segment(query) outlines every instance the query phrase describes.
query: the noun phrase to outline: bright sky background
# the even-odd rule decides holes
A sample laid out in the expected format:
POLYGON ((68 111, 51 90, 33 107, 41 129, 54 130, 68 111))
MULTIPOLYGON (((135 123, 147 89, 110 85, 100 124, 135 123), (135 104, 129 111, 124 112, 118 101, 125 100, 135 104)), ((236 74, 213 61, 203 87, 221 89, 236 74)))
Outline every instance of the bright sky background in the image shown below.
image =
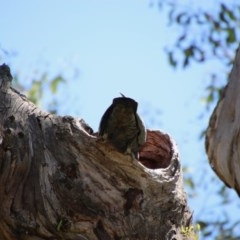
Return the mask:
MULTIPOLYGON (((178 33, 178 28, 168 26, 167 13, 159 10, 156 4, 150 8, 150 0, 111 0, 73 0, 69 1, 63 0, 37 1, 23 0, 19 1, 9 0, 2 0, 0 12, 1 16, 0 21, 1 30, 0 47, 16 53, 15 57, 9 57, 0 52, 2 61, 10 65, 12 72, 18 73, 22 76, 21 80, 25 86, 30 86, 36 69, 47 71, 53 75, 62 74, 68 79, 67 84, 61 85, 57 98, 61 105, 58 112, 62 115, 70 115, 82 117, 96 132, 102 115, 114 97, 118 97, 120 92, 127 96, 135 99, 139 104, 139 112, 145 121, 148 128, 160 129, 170 134, 177 142, 181 155, 183 166, 190 168, 196 182, 205 180, 206 184, 197 190, 197 197, 189 199, 190 206, 194 211, 195 218, 205 219, 213 216, 220 219, 222 213, 215 206, 220 200, 216 198, 214 184, 206 181, 212 176, 212 172, 206 161, 203 140, 199 140, 200 132, 206 128, 210 113, 205 113, 205 106, 201 102, 201 98, 206 95, 205 88, 208 83, 206 79, 212 67, 216 67, 217 64, 193 65, 186 70, 173 70, 168 63, 164 48, 171 45, 178 33)), ((236 194, 231 190, 232 205, 236 205, 239 200, 236 194)), ((49 92, 45 91, 43 109, 49 100, 49 92)), ((216 177, 215 182, 220 182, 216 177)))

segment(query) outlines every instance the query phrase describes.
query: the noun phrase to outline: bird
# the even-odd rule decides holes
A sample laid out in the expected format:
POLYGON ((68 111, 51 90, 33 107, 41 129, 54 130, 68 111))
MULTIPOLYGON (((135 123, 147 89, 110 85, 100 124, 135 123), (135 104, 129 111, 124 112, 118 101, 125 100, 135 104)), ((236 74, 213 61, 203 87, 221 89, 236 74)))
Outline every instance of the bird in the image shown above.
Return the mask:
POLYGON ((138 153, 140 148, 146 141, 146 129, 144 124, 137 112, 138 103, 136 101, 121 94, 121 97, 114 98, 112 103, 105 112, 102 117, 99 126, 99 137, 112 143, 115 148, 120 152, 125 154, 129 154, 138 159, 138 153))

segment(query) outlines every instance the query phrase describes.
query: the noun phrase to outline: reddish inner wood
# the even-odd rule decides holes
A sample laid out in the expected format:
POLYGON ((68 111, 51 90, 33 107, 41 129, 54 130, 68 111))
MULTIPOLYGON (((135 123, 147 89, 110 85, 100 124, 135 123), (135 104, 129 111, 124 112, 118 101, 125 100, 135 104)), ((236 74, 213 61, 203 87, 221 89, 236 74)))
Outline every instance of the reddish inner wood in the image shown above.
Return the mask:
POLYGON ((147 138, 146 142, 142 147, 140 150, 139 155, 139 161, 146 167, 152 169, 165 168, 169 166, 172 156, 172 143, 171 143, 169 135, 163 133, 159 131, 153 131, 147 130, 147 138))

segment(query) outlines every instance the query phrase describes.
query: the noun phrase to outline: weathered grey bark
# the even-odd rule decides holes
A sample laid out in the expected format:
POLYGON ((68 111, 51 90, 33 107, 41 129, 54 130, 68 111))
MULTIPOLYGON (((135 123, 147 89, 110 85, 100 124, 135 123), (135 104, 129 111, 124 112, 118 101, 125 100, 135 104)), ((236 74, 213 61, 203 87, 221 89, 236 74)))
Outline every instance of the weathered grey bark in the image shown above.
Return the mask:
POLYGON ((211 165, 213 169, 219 177, 227 186, 236 190, 240 196, 240 50, 238 49, 233 67, 230 76, 229 81, 222 94, 214 111, 211 116, 206 136, 206 149, 209 159, 211 165))
POLYGON ((0 239, 75 239, 105 240, 116 239, 182 239, 186 238, 181 234, 181 227, 188 227, 191 221, 191 213, 188 208, 185 194, 183 189, 182 176, 178 152, 173 140, 166 134, 155 131, 148 131, 148 140, 140 154, 140 162, 116 151, 109 145, 96 138, 89 128, 83 122, 68 116, 64 117, 57 116, 41 111, 25 97, 10 87, 11 75, 8 67, 4 64, 0 69, 0 239))

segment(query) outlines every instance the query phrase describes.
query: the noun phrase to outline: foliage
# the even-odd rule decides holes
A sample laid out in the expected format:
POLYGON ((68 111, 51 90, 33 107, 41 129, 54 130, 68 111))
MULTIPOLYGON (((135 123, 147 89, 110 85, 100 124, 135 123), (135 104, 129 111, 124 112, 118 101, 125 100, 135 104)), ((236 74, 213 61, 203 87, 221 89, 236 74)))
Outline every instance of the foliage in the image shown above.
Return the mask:
POLYGON ((218 0, 214 1, 214 5, 212 7, 210 4, 202 6, 194 5, 191 6, 185 5, 180 6, 178 1, 164 0, 160 1, 160 7, 165 3, 168 7, 168 17, 170 26, 177 25, 180 33, 175 42, 174 46, 170 47, 168 53, 170 61, 168 62, 174 67, 181 65, 185 67, 189 66, 191 62, 201 62, 217 58, 225 64, 231 64, 235 53, 235 49, 238 45, 238 41, 240 37, 237 31, 240 26, 240 4, 230 0, 226 3, 218 0), (182 58, 179 58, 179 53, 182 58))
MULTIPOLYGON (((166 47, 166 52, 169 64, 174 68, 181 67, 185 69, 195 63, 203 63, 214 62, 218 67, 210 71, 206 84, 206 95, 203 100, 208 110, 218 100, 227 81, 230 71, 240 39, 240 2, 232 0, 224 1, 225 0, 204 1, 194 1, 185 2, 185 3, 173 0, 157 0, 160 10, 167 10, 170 28, 177 28, 177 32, 181 33, 176 38, 173 44, 166 47)), ((223 218, 209 221, 202 221, 198 220, 198 223, 201 227, 201 232, 206 239, 217 239, 221 240, 226 239, 239 239, 239 231, 235 230, 240 226, 240 221, 231 222, 229 212, 225 213, 222 209, 223 218)), ((185 183, 193 194, 190 194, 190 198, 195 196, 196 186, 203 185, 204 181, 196 183, 193 176, 186 174, 185 183)), ((226 190, 226 186, 218 184, 219 189, 217 193, 221 200, 220 207, 221 208, 229 203, 229 198, 226 190)), ((201 136, 204 137, 204 130, 201 136)))
POLYGON ((28 91, 27 95, 30 100, 37 105, 39 105, 41 100, 43 96, 43 92, 44 88, 48 88, 51 90, 52 94, 56 94, 57 92, 57 88, 61 82, 62 83, 66 81, 64 79, 63 77, 59 75, 54 77, 51 79, 49 78, 47 73, 43 73, 39 80, 33 80, 31 88, 28 91))
MULTIPOLYGON (((61 84, 66 83, 66 80, 63 74, 50 74, 49 70, 45 68, 42 71, 40 66, 35 66, 35 70, 29 70, 28 77, 23 75, 25 74, 20 74, 13 71, 13 87, 21 92, 24 92, 29 100, 33 102, 35 105, 40 106, 43 104, 44 97, 47 96, 46 92, 50 92, 47 102, 46 108, 49 112, 53 113, 57 113, 57 100, 53 97, 58 93, 58 89, 61 84), (27 86, 26 81, 27 77, 31 83, 29 87, 27 86)), ((15 51, 11 51, 7 50, 0 44, 0 64, 3 60, 9 59, 10 63, 17 55, 15 51)))
POLYGON ((57 109, 56 105, 57 105, 56 101, 53 96, 57 94, 57 90, 60 84, 62 84, 66 82, 65 78, 63 76, 59 75, 52 77, 49 76, 49 73, 43 71, 37 79, 32 79, 32 83, 30 88, 25 88, 27 87, 23 85, 19 79, 19 77, 16 73, 13 78, 14 80, 14 85, 17 89, 21 89, 21 91, 25 91, 26 94, 29 100, 33 102, 35 105, 39 106, 41 105, 43 100, 43 96, 47 95, 43 93, 46 91, 50 90, 51 94, 51 96, 48 101, 48 111, 52 113, 56 113, 57 109))
POLYGON ((181 230, 182 234, 188 239, 195 240, 199 240, 200 229, 201 229, 199 224, 196 224, 196 226, 192 225, 188 227, 182 227, 181 230))
POLYGON ((196 2, 192 1, 180 4, 179 1, 171 0, 160 0, 158 1, 160 9, 166 6, 170 27, 177 27, 179 33, 173 45, 165 47, 169 63, 173 68, 180 67, 186 68, 195 63, 204 63, 212 61, 217 62, 219 65, 218 71, 214 68, 210 74, 210 80, 206 90, 207 94, 205 98, 206 105, 207 107, 218 99, 221 93, 221 90, 226 83, 231 65, 233 62, 235 54, 240 38, 239 30, 240 28, 240 2, 232 0, 225 1, 221 0, 196 2))

